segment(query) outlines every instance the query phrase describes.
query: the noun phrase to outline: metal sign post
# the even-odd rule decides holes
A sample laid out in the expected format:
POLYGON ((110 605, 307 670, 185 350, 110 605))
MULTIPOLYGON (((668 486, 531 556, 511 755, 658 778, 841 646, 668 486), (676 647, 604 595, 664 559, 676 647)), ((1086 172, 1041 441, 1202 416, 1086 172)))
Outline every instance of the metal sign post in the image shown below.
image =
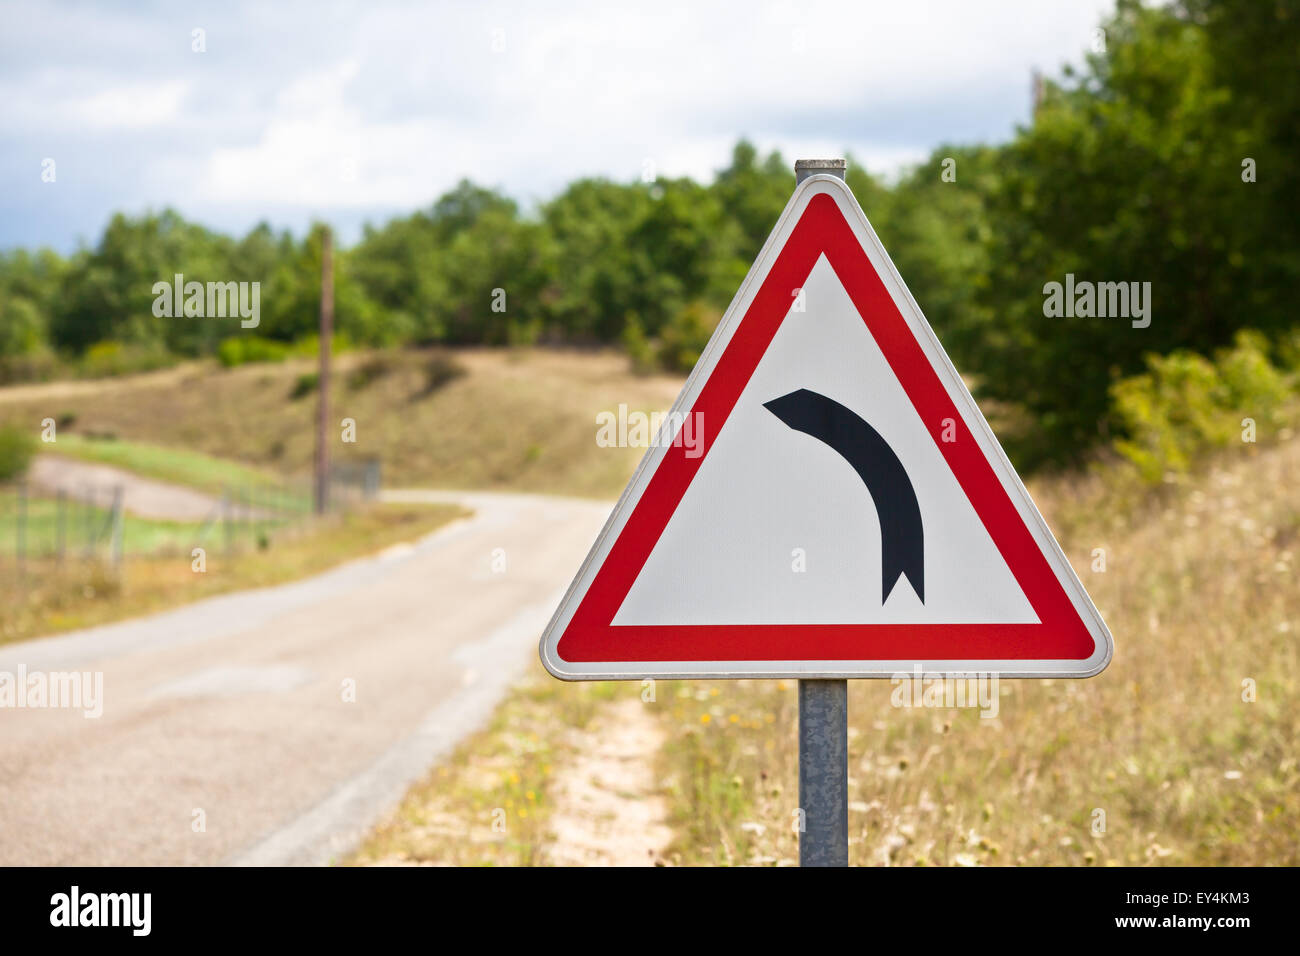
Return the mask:
MULTIPOLYGON (((799 844, 801 866, 847 866, 848 741, 847 728, 847 680, 800 680, 798 685, 799 713, 798 719, 799 793, 801 816, 799 844)), ((795 165, 796 186, 812 175, 823 173, 846 179, 846 160, 798 160, 795 165)))

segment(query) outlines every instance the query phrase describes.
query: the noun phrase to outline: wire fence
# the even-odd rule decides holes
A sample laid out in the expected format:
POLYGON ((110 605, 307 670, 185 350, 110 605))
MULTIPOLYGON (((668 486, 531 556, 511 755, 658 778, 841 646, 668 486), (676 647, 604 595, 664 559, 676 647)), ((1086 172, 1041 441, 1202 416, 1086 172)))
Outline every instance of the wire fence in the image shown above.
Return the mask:
MULTIPOLYGON (((87 485, 82 488, 49 490, 23 480, 0 485, 0 574, 22 573, 34 562, 59 565, 74 561, 98 562, 116 569, 133 557, 155 557, 170 554, 189 554, 195 548, 233 552, 246 547, 267 547, 272 535, 296 534, 315 518, 311 482, 306 479, 270 483, 227 485, 206 513, 166 517, 150 516, 147 509, 133 510, 124 485, 87 485)), ((328 499, 330 513, 346 512, 379 496, 382 473, 378 461, 337 463, 331 470, 328 499)))

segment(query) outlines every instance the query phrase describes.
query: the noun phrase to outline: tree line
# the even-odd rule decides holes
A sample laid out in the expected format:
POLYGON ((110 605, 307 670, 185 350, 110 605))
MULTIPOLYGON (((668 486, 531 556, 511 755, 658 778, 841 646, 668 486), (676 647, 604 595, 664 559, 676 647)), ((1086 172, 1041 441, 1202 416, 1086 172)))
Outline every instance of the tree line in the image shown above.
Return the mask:
MULTIPOLYGON (((1146 368, 1147 356, 1186 350, 1209 355, 1247 327, 1276 342, 1297 324, 1294 297, 1300 277, 1300 205, 1295 168, 1300 136, 1300 0, 1186 0, 1154 9, 1123 0, 1103 25, 1105 41, 1077 67, 1042 83, 1031 120, 1002 145, 940 145, 927 160, 886 183, 850 160, 848 182, 949 353, 982 395, 1023 409, 1034 421, 1035 455, 1045 461, 1076 457, 1123 425, 1113 414, 1113 386, 1146 368), (1044 307, 1045 287, 1068 276, 1095 283, 1150 283, 1148 325, 1044 307)), ((583 178, 530 211, 498 191, 465 180, 428 207, 365 230, 359 242, 337 255, 335 323, 345 340, 360 346, 489 344, 619 344, 640 364, 689 369, 785 205, 794 184, 791 160, 741 141, 710 183, 666 177, 649 182, 583 178)), ((241 238, 222 235, 169 211, 114 215, 97 243, 66 258, 46 249, 0 254, 0 377, 38 379, 74 362, 111 371, 218 353, 224 341, 241 337, 288 344, 309 341, 317 324, 322 225, 300 239, 262 223, 241 238), (187 280, 262 283, 259 327, 243 330, 238 317, 191 319, 155 316, 153 285, 180 272, 187 280)))

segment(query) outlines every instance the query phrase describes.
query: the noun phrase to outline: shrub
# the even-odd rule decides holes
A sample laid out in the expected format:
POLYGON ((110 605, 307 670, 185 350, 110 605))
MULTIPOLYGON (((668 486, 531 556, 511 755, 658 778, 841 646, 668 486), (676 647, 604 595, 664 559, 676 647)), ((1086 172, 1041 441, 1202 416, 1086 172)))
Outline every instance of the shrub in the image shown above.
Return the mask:
POLYGON ((716 310, 696 301, 675 313, 660 331, 656 351, 659 364, 664 370, 682 373, 689 372, 699 359, 721 316, 716 310))
POLYGON ((467 374, 467 370, 464 365, 452 356, 442 353, 437 353, 428 359, 424 368, 424 386, 420 393, 421 397, 431 394, 458 378, 467 374))
POLYGON ((281 362, 289 356, 291 350, 289 344, 258 336, 233 336, 223 340, 219 345, 217 351, 218 361, 225 367, 232 367, 255 362, 281 362))
POLYGON ((630 358, 633 370, 640 373, 645 373, 655 370, 657 363, 657 358, 652 344, 647 337, 642 324, 636 315, 628 315, 621 337, 623 348, 630 358))
POLYGON ((20 478, 25 474, 36 449, 36 441, 34 437, 21 429, 12 426, 0 427, 0 482, 10 481, 20 478))
POLYGON ((0 385, 47 381, 69 374, 65 363, 51 351, 43 350, 23 355, 0 356, 0 385))
POLYGON ((89 347, 80 360, 81 371, 85 377, 98 378, 124 375, 153 370, 174 364, 176 358, 163 347, 129 344, 113 341, 102 341, 89 347))
POLYGON ((1136 466, 1144 481, 1158 484, 1168 473, 1186 472, 1198 454, 1242 439, 1246 418, 1253 420, 1257 435, 1266 435, 1277 429, 1288 413, 1287 405, 1294 393, 1294 376, 1271 364, 1267 339, 1260 333, 1248 330, 1238 333, 1231 348, 1218 351, 1213 360, 1187 351, 1146 357, 1148 372, 1118 381, 1110 388, 1114 412, 1126 435, 1113 443, 1117 451, 1136 466))
POLYGON ((375 355, 355 367, 349 375, 347 381, 349 388, 356 390, 361 390, 367 387, 375 381, 389 374, 395 368, 392 358, 384 355, 375 355))
POLYGON ((319 382, 319 377, 318 373, 313 372, 311 373, 304 373, 297 378, 289 396, 290 400, 298 400, 312 393, 318 388, 319 382))

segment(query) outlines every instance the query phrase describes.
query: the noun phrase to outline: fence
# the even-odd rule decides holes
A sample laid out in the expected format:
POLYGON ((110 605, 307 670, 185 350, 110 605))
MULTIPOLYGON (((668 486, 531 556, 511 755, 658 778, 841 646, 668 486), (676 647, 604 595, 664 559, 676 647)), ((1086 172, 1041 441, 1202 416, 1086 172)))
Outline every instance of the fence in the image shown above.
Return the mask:
MULTIPOLYGON (((147 518, 128 513, 124 486, 88 486, 75 490, 42 491, 22 480, 0 487, 0 574, 9 568, 23 574, 30 562, 39 561, 60 565, 71 560, 97 561, 118 569, 131 556, 188 555, 194 547, 221 548, 230 553, 246 546, 262 547, 269 543, 270 535, 294 534, 314 518, 310 481, 305 479, 270 483, 227 486, 206 515, 183 518, 147 518)), ((340 462, 331 470, 330 511, 343 512, 377 497, 382 483, 379 462, 340 462)))

